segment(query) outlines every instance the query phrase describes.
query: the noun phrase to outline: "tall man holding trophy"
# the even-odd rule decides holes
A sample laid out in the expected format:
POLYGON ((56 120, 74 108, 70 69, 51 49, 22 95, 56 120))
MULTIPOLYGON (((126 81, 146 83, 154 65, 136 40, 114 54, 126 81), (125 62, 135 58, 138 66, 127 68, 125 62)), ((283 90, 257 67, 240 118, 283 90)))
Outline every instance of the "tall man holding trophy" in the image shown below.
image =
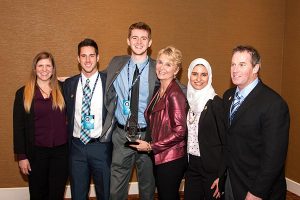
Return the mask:
POLYGON ((146 131, 147 133, 147 125, 144 116, 144 112, 153 94, 156 83, 159 83, 156 77, 155 70, 155 61, 148 56, 148 48, 152 45, 151 32, 151 28, 146 24, 141 22, 130 25, 128 34, 127 43, 131 51, 131 55, 117 56, 111 60, 107 68, 106 96, 105 105, 108 111, 105 124, 111 124, 111 129, 113 132, 112 140, 113 144, 113 153, 111 171, 110 200, 122 200, 127 199, 129 183, 133 166, 136 166, 139 185, 139 189, 140 199, 147 200, 154 198, 155 185, 153 173, 153 164, 148 153, 144 152, 139 152, 135 149, 128 146, 136 141, 136 139, 147 140, 146 131))

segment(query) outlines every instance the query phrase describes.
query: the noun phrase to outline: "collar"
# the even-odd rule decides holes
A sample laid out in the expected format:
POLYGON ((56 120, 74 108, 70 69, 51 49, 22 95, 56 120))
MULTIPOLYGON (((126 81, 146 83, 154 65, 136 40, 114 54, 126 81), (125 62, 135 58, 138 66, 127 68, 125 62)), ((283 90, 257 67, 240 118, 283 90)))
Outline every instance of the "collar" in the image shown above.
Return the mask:
POLYGON ((149 57, 148 56, 142 61, 137 62, 131 57, 130 59, 132 62, 134 66, 136 64, 137 65, 139 70, 144 67, 145 67, 146 63, 148 65, 147 61, 148 63, 149 61, 149 57))
MULTIPOLYGON (((90 86, 94 84, 96 80, 99 73, 99 71, 98 71, 92 75, 89 79, 90 81, 90 85, 89 83, 90 86)), ((85 85, 87 78, 83 73, 81 73, 82 85, 85 85)))
POLYGON ((258 83, 259 81, 259 80, 257 77, 256 79, 243 89, 241 90, 239 90, 238 86, 235 92, 235 94, 238 92, 240 92, 240 95, 242 95, 242 99, 246 98, 249 94, 255 87, 258 83))

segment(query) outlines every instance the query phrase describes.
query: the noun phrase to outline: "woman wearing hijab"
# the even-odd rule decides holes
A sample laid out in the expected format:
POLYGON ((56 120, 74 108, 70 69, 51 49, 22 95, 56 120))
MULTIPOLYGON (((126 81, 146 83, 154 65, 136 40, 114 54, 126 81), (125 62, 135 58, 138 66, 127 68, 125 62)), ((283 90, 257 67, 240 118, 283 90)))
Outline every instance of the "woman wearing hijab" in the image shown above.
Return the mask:
POLYGON ((65 107, 65 103, 60 86, 57 80, 55 63, 52 54, 45 52, 41 52, 34 57, 30 73, 30 77, 25 86, 21 87, 16 93, 14 104, 13 118, 14 140, 14 152, 17 158, 20 170, 23 175, 28 176, 30 197, 31 200, 64 200, 65 185, 68 175, 68 157, 67 134, 65 107))
POLYGON ((225 131, 222 114, 222 102, 221 97, 217 96, 212 86, 212 73, 210 65, 205 59, 199 58, 193 60, 188 69, 188 75, 187 98, 189 105, 189 110, 187 116, 188 137, 187 148, 189 163, 185 178, 184 200, 208 200, 220 198, 222 197, 221 186, 221 179, 225 170, 225 166, 223 160, 223 144, 225 133, 225 131))
POLYGON ((155 164, 154 171, 159 200, 180 200, 179 191, 180 184, 185 172, 187 164, 186 149, 186 112, 187 108, 185 96, 175 78, 181 67, 182 59, 182 55, 180 51, 172 46, 169 46, 160 50, 157 57, 156 70, 157 77, 160 81, 160 86, 158 90, 152 98, 145 111, 145 115, 147 120, 148 126, 151 132, 152 144, 142 140, 137 140, 138 145, 130 145, 140 151, 144 151, 153 152, 155 164))

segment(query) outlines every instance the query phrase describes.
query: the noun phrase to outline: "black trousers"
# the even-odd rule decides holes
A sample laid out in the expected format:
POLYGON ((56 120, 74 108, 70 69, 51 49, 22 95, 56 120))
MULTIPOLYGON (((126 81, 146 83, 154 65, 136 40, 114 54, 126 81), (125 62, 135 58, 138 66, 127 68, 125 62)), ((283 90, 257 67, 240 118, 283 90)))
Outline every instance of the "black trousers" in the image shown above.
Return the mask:
POLYGON ((218 172, 212 173, 207 172, 203 167, 203 165, 201 157, 190 155, 189 156, 189 163, 188 168, 186 172, 185 178, 185 182, 184 199, 187 200, 214 200, 213 194, 215 190, 216 189, 210 189, 212 184, 218 177, 218 172))
POLYGON ((184 176, 185 171, 187 166, 187 157, 185 156, 183 157, 163 164, 157 165, 156 165, 154 169, 155 175, 155 181, 158 193, 159 200, 180 200, 179 190, 180 184, 184 176))
POLYGON ((31 171, 29 175, 29 180, 30 200, 64 200, 65 187, 68 176, 68 149, 67 145, 63 145, 55 147, 51 148, 43 147, 35 147, 35 151, 33 159, 29 161, 31 166, 31 171))

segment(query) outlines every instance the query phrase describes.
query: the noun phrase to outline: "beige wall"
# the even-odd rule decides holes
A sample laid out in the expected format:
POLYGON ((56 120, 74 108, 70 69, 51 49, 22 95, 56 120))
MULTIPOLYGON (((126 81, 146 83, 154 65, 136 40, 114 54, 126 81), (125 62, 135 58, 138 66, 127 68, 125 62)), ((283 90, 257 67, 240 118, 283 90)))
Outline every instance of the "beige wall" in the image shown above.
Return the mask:
POLYGON ((289 106, 291 118, 290 136, 289 143, 289 151, 288 151, 286 176, 289 177, 299 183, 300 183, 300 162, 299 158, 300 152, 300 134, 299 136, 300 128, 299 124, 300 120, 300 78, 299 56, 300 42, 300 26, 299 22, 300 14, 299 10, 300 8, 300 1, 296 0, 289 0, 286 4, 286 25, 285 32, 284 55, 284 63, 282 69, 283 73, 282 74, 283 83, 282 81, 282 94, 286 100, 289 106))
POLYGON ((135 0, 129 1, 72 1, 43 1, 47 4, 37 0, 25 1, 10 0, 1 2, 0 13, 0 58, 1 64, 0 83, 0 100, 1 104, 0 123, 0 187, 14 187, 27 185, 20 175, 12 150, 12 105, 15 91, 24 84, 27 79, 33 57, 42 50, 47 50, 54 54, 58 67, 59 76, 68 76, 78 73, 76 59, 78 42, 87 36, 96 40, 100 47, 100 68, 104 69, 112 56, 127 53, 126 39, 128 26, 133 22, 145 21, 152 27, 153 35, 152 55, 155 59, 158 50, 168 45, 174 45, 182 51, 184 56, 184 66, 181 79, 183 83, 187 82, 186 74, 189 63, 196 57, 206 58, 211 64, 213 68, 213 85, 220 96, 230 85, 229 69, 231 56, 231 49, 238 44, 250 44, 254 46, 261 52, 263 59, 263 67, 261 73, 262 80, 280 93, 284 94, 290 104, 293 121, 290 137, 296 141, 290 142, 287 173, 289 178, 300 182, 300 177, 295 173, 300 161, 296 160, 298 139, 295 133, 300 131, 295 122, 300 108, 296 101, 291 100, 295 90, 289 90, 295 86, 290 80, 285 70, 293 71, 296 60, 288 62, 283 62, 283 58, 289 58, 288 50, 293 51, 296 59, 296 48, 292 46, 294 39, 288 40, 288 36, 299 37, 299 25, 298 29, 298 35, 293 36, 298 14, 294 5, 298 1, 291 1, 287 6, 294 14, 285 11, 286 0, 258 0, 250 1, 230 0, 226 1, 212 0, 183 0, 168 1, 164 0, 142 1, 135 0), (287 24, 286 43, 284 43, 285 29, 285 19, 290 20, 287 24))

